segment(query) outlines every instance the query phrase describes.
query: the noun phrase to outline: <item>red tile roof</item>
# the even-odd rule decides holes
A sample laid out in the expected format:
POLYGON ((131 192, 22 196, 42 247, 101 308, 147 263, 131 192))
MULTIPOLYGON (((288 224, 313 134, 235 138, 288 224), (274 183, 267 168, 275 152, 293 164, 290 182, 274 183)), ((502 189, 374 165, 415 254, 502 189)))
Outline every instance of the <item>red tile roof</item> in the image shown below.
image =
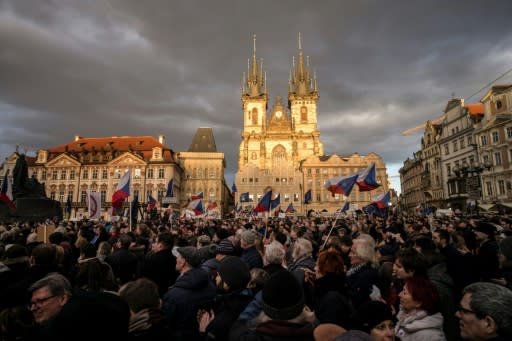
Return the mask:
POLYGON ((120 137, 108 137, 86 138, 78 137, 77 139, 62 145, 49 148, 48 151, 51 155, 57 155, 65 152, 72 153, 89 152, 94 151, 98 152, 102 151, 107 152, 114 150, 120 152, 132 151, 142 155, 145 160, 151 159, 152 155, 152 149, 156 147, 162 148, 162 154, 165 161, 173 161, 174 159, 172 150, 168 147, 162 144, 155 138, 151 136, 124 136, 120 137))
POLYGON ((470 104, 467 104, 464 106, 468 111, 470 115, 471 116, 480 115, 484 115, 484 105, 480 103, 474 103, 470 104))

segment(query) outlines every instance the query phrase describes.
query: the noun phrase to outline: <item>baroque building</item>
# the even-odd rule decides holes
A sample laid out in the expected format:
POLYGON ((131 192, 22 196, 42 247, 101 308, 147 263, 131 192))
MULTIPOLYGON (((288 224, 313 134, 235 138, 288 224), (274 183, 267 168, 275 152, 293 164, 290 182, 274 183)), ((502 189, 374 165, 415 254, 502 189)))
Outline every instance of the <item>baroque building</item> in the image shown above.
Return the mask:
POLYGON ((484 96, 481 100, 484 107, 485 114, 479 119, 475 120, 475 126, 474 139, 478 147, 478 153, 480 157, 477 161, 483 168, 481 174, 482 198, 484 205, 502 205, 506 209, 512 209, 512 85, 498 85, 492 87, 484 96))
MULTIPOLYGON (((176 153, 165 144, 165 139, 162 134, 157 138, 150 136, 134 136, 90 138, 75 136, 74 140, 62 145, 38 150, 36 157, 26 157, 29 168, 29 174, 45 185, 46 195, 50 198, 61 202, 63 209, 69 196, 72 202, 71 218, 87 217, 87 190, 101 193, 102 210, 101 215, 107 219, 111 212, 111 198, 122 175, 127 171, 131 173, 130 198, 124 203, 125 209, 137 194, 140 205, 144 208, 150 195, 156 199, 159 207, 167 203, 178 212, 193 192, 205 192, 205 209, 208 201, 216 201, 220 212, 225 213, 232 200, 224 180, 224 154, 217 151, 211 128, 199 128, 187 152, 176 153), (168 202, 164 200, 168 184, 172 178, 174 186, 174 199, 168 202)), ((12 171, 20 154, 16 151, 7 158, 0 168, 1 182, 6 172, 12 178, 12 171)))
POLYGON ((443 193, 445 200, 445 207, 465 211, 472 201, 479 199, 479 195, 473 191, 468 191, 468 178, 471 183, 470 177, 462 169, 474 164, 477 157, 477 153, 476 146, 473 142, 473 126, 471 116, 483 113, 483 106, 478 103, 465 105, 464 99, 453 98, 448 102, 444 111, 444 118, 442 122, 442 134, 439 140, 442 167, 441 168, 442 175, 443 193))
MULTIPOLYGON (((242 102, 243 124, 239 153, 238 170, 234 179, 239 193, 249 193, 249 202, 240 202, 240 195, 236 199, 236 203, 246 207, 254 207, 265 192, 271 188, 274 195, 281 194, 281 206, 283 210, 291 203, 302 212, 306 212, 303 204, 304 194, 307 190, 315 188, 314 204, 309 208, 334 210, 340 207, 340 198, 327 198, 326 190, 320 188, 329 177, 351 171, 355 172, 366 167, 370 160, 377 160, 378 175, 385 190, 389 187, 384 163, 376 154, 368 155, 367 161, 356 155, 348 158, 337 156, 324 156, 324 147, 320 139, 317 110, 319 95, 316 76, 311 71, 308 58, 304 56, 300 35, 299 36, 297 57, 293 56, 288 86, 288 97, 285 101, 278 95, 269 111, 269 98, 266 83, 266 76, 262 63, 258 64, 255 35, 253 39, 253 52, 248 64, 247 73, 243 72, 242 83, 242 102), (312 183, 313 178, 308 176, 308 171, 321 173, 312 183)), ((371 200, 365 196, 366 204, 371 200)))

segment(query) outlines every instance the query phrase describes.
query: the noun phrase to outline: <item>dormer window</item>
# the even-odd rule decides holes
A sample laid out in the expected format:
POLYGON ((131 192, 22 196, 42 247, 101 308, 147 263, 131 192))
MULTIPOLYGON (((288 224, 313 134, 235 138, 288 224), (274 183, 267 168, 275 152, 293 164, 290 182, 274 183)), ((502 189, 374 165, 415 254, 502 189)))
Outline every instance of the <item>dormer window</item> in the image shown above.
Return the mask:
POLYGON ((161 159, 162 157, 162 152, 161 148, 153 148, 153 157, 151 158, 156 159, 161 159))

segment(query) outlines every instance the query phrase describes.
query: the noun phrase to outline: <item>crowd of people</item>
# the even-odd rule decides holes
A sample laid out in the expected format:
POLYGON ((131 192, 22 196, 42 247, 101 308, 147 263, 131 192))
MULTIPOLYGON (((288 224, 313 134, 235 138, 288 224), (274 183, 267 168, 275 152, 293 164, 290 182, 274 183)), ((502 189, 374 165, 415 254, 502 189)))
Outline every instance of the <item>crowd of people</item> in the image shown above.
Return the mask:
POLYGON ((234 218, 220 220, 186 219, 170 223, 158 220, 138 222, 132 229, 125 223, 96 221, 26 222, 0 224, 0 340, 68 339, 89 340, 96 338, 191 341, 222 340, 373 340, 377 341, 410 340, 512 340, 512 218, 506 216, 476 217, 391 216, 387 218, 361 215, 338 217, 234 218), (41 229, 53 231, 41 241, 41 229))

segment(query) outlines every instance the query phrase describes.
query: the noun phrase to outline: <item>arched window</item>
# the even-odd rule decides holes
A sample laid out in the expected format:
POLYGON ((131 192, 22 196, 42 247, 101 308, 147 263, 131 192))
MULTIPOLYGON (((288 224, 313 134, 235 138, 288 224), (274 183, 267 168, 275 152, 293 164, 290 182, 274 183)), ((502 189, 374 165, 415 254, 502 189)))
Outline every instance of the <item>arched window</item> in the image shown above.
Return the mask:
POLYGON ((306 106, 302 106, 300 110, 301 118, 301 122, 303 123, 308 121, 307 108, 306 106))
POLYGON ((286 154, 286 150, 282 145, 278 145, 273 149, 272 154, 272 164, 273 168, 279 168, 282 166, 286 166, 286 162, 287 158, 286 154))
POLYGON ((251 154, 251 158, 252 160, 256 160, 257 158, 257 153, 256 152, 252 152, 251 154))
POLYGON ((253 125, 257 125, 258 123, 258 110, 257 108, 253 108, 252 111, 252 123, 253 125))

